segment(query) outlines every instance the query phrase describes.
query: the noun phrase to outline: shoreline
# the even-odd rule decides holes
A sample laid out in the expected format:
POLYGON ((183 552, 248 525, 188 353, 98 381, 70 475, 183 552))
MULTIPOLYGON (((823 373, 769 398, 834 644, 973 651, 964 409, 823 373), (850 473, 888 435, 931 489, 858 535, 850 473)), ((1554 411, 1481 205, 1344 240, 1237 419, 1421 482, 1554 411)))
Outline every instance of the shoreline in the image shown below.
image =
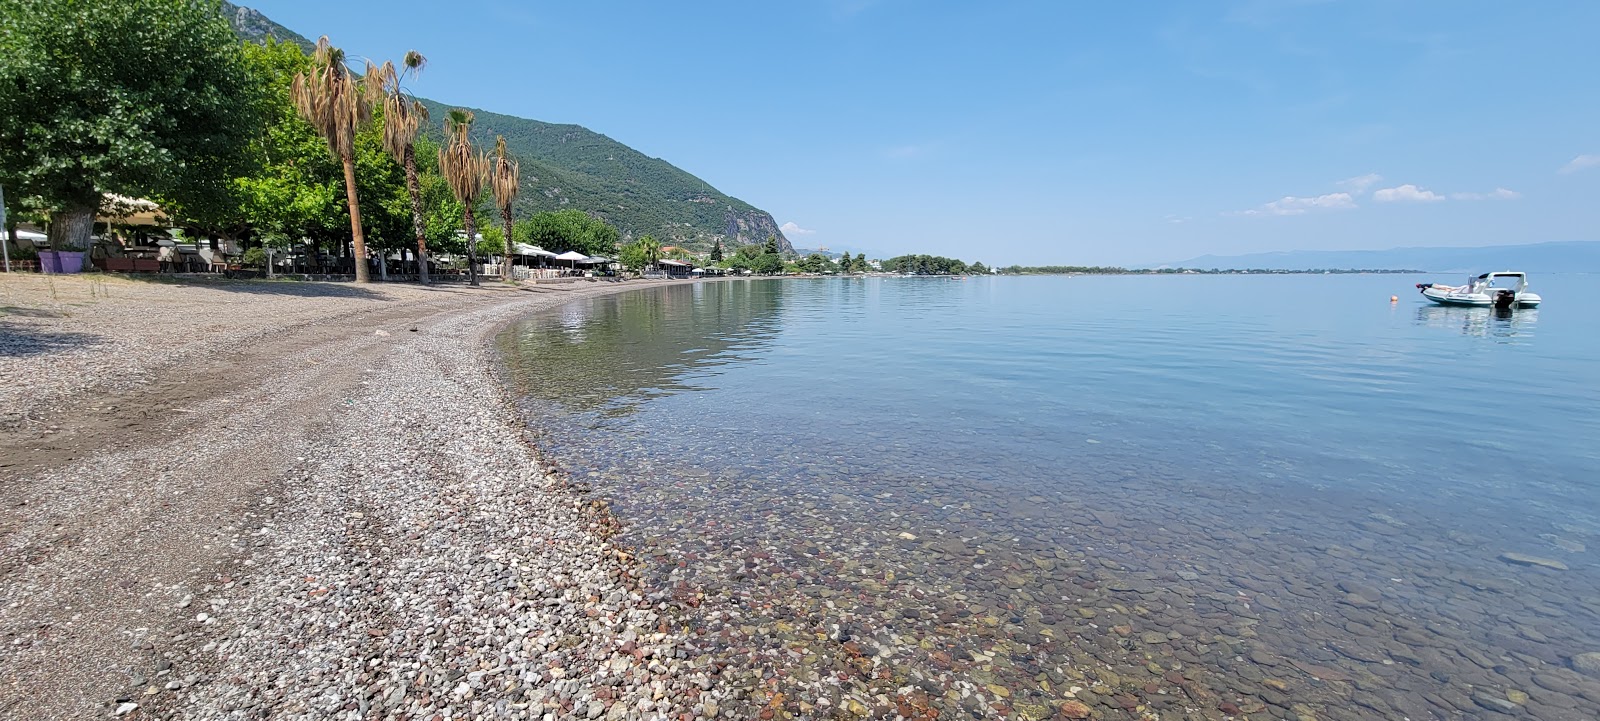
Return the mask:
MULTIPOLYGON (((117 397, 152 416, 131 422, 98 398, 106 384, 84 383, 70 391, 42 387, 25 409, 57 408, 0 436, 8 460, 0 467, 4 592, 0 592, 1 717, 413 717, 652 718, 714 712, 725 691, 714 687, 711 670, 682 660, 664 617, 671 605, 638 585, 627 553, 607 540, 615 524, 600 502, 560 483, 539 460, 510 406, 488 341, 511 320, 577 299, 679 283, 634 281, 592 288, 532 291, 532 298, 504 289, 457 291, 442 299, 402 293, 350 314, 345 293, 288 304, 289 321, 252 325, 243 337, 208 338, 245 348, 202 360, 204 345, 146 363, 131 356, 125 367, 149 366, 151 377, 117 397), (216 393, 187 395, 171 413, 148 413, 176 375, 203 373, 207 365, 257 365, 253 378, 199 385, 216 393), (94 419, 117 415, 122 441, 104 438, 94 419)), ((90 297, 80 318, 0 316, 8 334, 84 332, 85 319, 107 320, 120 295, 192 301, 194 287, 110 287, 110 301, 90 297)), ((116 348, 139 348, 114 338, 89 348, 45 349, 26 359, 33 369, 102 367, 116 348)), ((15 285, 7 283, 7 307, 24 309, 15 285)), ((261 287, 241 282, 221 292, 261 287)))

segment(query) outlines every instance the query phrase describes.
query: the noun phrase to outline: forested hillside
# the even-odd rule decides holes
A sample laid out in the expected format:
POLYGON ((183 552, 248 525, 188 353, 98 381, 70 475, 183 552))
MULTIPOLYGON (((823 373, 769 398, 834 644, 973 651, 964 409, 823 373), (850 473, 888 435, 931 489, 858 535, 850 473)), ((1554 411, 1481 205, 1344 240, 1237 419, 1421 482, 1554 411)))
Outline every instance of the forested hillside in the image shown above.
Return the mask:
MULTIPOLYGON (((769 213, 721 192, 704 181, 662 159, 650 157, 608 137, 577 125, 554 124, 476 109, 475 139, 485 147, 492 147, 496 134, 505 136, 509 151, 521 160, 521 193, 516 202, 516 214, 522 218, 543 210, 579 209, 615 224, 625 239, 651 233, 664 243, 707 250, 719 239, 730 246, 764 242, 768 236, 775 236, 784 252, 794 250, 769 213)), ((223 9, 240 37, 259 42, 270 36, 309 49, 313 42, 252 9, 223 1, 223 9)), ((440 122, 450 105, 423 98, 433 119, 428 134, 436 140, 442 137, 440 122)), ((427 48, 416 48, 427 55, 427 48)))

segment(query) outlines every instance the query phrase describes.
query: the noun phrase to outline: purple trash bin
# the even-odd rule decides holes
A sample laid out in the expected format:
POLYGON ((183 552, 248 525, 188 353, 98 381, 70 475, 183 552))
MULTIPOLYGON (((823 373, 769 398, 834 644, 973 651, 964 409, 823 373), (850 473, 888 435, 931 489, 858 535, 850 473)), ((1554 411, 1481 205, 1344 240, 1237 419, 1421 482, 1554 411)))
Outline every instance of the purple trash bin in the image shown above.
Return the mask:
POLYGON ((83 272, 85 258, 88 254, 84 252, 60 251, 57 255, 59 267, 58 272, 65 274, 77 274, 83 272))
POLYGON ((59 252, 51 250, 42 250, 38 252, 38 258, 41 272, 46 273, 58 273, 62 272, 59 258, 59 252))

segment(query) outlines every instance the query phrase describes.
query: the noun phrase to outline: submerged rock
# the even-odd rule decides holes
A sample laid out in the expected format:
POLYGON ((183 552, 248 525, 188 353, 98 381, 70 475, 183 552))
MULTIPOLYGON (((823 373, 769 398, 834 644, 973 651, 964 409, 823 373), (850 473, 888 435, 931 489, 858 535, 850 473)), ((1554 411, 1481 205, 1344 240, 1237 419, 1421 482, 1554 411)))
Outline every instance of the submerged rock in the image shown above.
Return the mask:
MULTIPOLYGON (((1589 652, 1574 656, 1570 660, 1570 664, 1572 668, 1580 673, 1593 677, 1600 678, 1600 652, 1589 652)), ((1539 680, 1536 676, 1536 682, 1539 680)))
POLYGON ((1506 552, 1499 555, 1500 560, 1517 565, 1543 567, 1563 571, 1568 570, 1568 566, 1560 561, 1513 552, 1506 552))

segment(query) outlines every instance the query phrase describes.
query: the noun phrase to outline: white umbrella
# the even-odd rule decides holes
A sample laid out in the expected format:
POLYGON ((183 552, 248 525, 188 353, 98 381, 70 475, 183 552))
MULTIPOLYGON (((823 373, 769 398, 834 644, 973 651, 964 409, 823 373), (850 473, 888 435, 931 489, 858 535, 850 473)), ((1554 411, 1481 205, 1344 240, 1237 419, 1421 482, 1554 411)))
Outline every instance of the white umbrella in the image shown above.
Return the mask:
POLYGON ((555 259, 559 260, 572 261, 576 262, 589 260, 589 258, 583 254, 575 251, 569 251, 555 256, 555 259))

